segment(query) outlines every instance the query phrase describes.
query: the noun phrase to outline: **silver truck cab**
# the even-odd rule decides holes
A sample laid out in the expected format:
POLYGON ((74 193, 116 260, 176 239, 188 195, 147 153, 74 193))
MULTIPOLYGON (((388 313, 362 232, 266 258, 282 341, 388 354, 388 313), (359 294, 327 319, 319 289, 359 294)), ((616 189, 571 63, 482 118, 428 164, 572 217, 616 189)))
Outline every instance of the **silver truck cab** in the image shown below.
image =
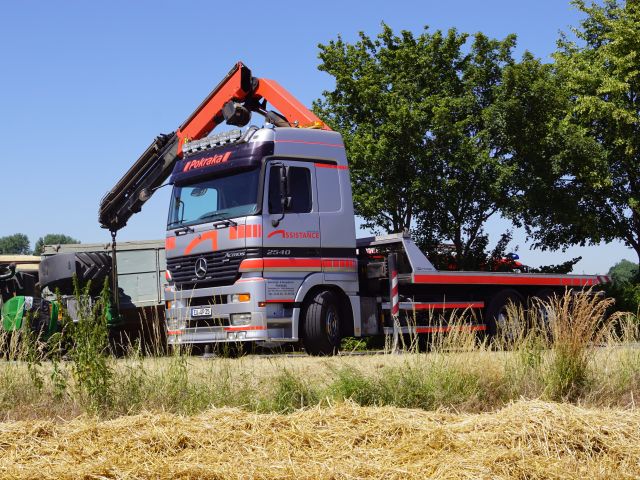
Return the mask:
POLYGON ((354 215, 347 161, 342 137, 336 132, 314 129, 269 127, 261 128, 250 127, 245 133, 225 133, 186 145, 184 158, 176 164, 171 177, 173 187, 166 241, 167 271, 167 331, 169 344, 187 344, 250 341, 269 346, 299 340, 301 316, 320 293, 330 291, 330 302, 345 321, 325 328, 341 328, 335 336, 359 335, 359 305, 354 215))

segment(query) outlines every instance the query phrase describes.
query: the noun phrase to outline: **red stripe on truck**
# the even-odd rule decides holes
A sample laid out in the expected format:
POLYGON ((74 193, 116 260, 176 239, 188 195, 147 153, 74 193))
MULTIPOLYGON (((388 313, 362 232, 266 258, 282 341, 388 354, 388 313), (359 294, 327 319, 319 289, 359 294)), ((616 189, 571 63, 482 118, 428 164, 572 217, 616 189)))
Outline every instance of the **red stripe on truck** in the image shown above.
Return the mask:
POLYGON ((246 259, 241 262, 239 269, 240 272, 260 271, 264 270, 285 271, 333 271, 356 272, 357 268, 357 262, 353 259, 310 258, 258 258, 254 259, 246 259))
POLYGON ((265 330, 268 328, 265 326, 239 326, 235 327, 224 327, 224 331, 252 331, 261 330, 265 330))
POLYGON ((406 307, 400 307, 404 310, 410 310, 443 309, 455 309, 478 308, 484 308, 484 302, 431 302, 429 303, 416 303, 406 307))
POLYGON ((483 331, 487 330, 487 325, 461 325, 459 326, 441 326, 419 327, 415 327, 415 333, 442 333, 452 331, 483 331))
POLYGON ((348 166, 344 165, 331 164, 325 163, 314 163, 315 167, 318 168, 336 169, 339 170, 348 170, 348 166))
POLYGON ((520 274, 506 275, 481 275, 429 274, 413 275, 413 283, 438 284, 489 284, 512 285, 535 285, 558 286, 588 286, 600 284, 602 282, 596 277, 575 277, 567 276, 559 277, 537 276, 528 276, 520 274))

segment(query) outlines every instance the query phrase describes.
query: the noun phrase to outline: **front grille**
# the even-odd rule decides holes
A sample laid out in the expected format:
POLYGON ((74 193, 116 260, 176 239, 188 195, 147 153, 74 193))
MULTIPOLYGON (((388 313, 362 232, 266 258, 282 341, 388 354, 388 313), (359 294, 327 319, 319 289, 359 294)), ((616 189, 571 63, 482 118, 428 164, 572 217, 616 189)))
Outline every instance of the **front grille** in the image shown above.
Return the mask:
POLYGON ((212 295, 214 296, 194 297, 187 300, 187 306, 192 307, 202 306, 221 305, 228 303, 228 295, 212 295))
POLYGON ((167 259, 167 267, 176 286, 181 287, 203 288, 204 287, 226 285, 234 283, 239 277, 239 266, 242 260, 246 258, 259 258, 261 255, 261 249, 257 247, 242 249, 236 249, 185 256, 167 259), (206 262, 206 272, 199 278, 196 274, 196 264, 202 257, 206 262))

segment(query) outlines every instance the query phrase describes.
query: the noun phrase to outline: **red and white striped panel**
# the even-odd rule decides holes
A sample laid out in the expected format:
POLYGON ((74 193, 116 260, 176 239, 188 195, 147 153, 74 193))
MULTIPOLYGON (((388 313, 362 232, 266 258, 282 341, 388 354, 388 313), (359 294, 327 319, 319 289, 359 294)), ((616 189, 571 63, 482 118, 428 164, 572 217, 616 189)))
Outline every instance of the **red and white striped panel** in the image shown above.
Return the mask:
POLYGON ((391 312, 392 316, 397 317, 399 314, 400 305, 399 307, 398 278, 398 273, 396 269, 391 272, 391 312))
POLYGON ((353 273, 357 271, 357 260, 348 258, 257 258, 253 259, 246 259, 241 262, 239 272, 272 271, 285 272, 351 272, 353 273))

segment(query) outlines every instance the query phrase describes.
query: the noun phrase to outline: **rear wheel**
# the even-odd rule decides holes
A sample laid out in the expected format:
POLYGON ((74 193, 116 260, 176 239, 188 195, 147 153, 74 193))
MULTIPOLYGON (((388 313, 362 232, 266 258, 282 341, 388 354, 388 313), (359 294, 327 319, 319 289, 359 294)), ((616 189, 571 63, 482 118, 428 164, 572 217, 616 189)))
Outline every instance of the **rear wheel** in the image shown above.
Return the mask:
POLYGON ((341 339, 340 331, 341 313, 339 300, 333 292, 329 291, 321 291, 308 301, 305 305, 304 311, 303 334, 303 344, 307 352, 311 355, 334 355, 338 353, 341 339))
POLYGON ((491 300, 486 311, 486 316, 487 330, 490 337, 503 339, 508 343, 512 343, 521 336, 525 328, 524 319, 516 318, 509 314, 514 314, 521 309, 523 302, 523 298, 517 291, 508 289, 498 292, 491 300))

